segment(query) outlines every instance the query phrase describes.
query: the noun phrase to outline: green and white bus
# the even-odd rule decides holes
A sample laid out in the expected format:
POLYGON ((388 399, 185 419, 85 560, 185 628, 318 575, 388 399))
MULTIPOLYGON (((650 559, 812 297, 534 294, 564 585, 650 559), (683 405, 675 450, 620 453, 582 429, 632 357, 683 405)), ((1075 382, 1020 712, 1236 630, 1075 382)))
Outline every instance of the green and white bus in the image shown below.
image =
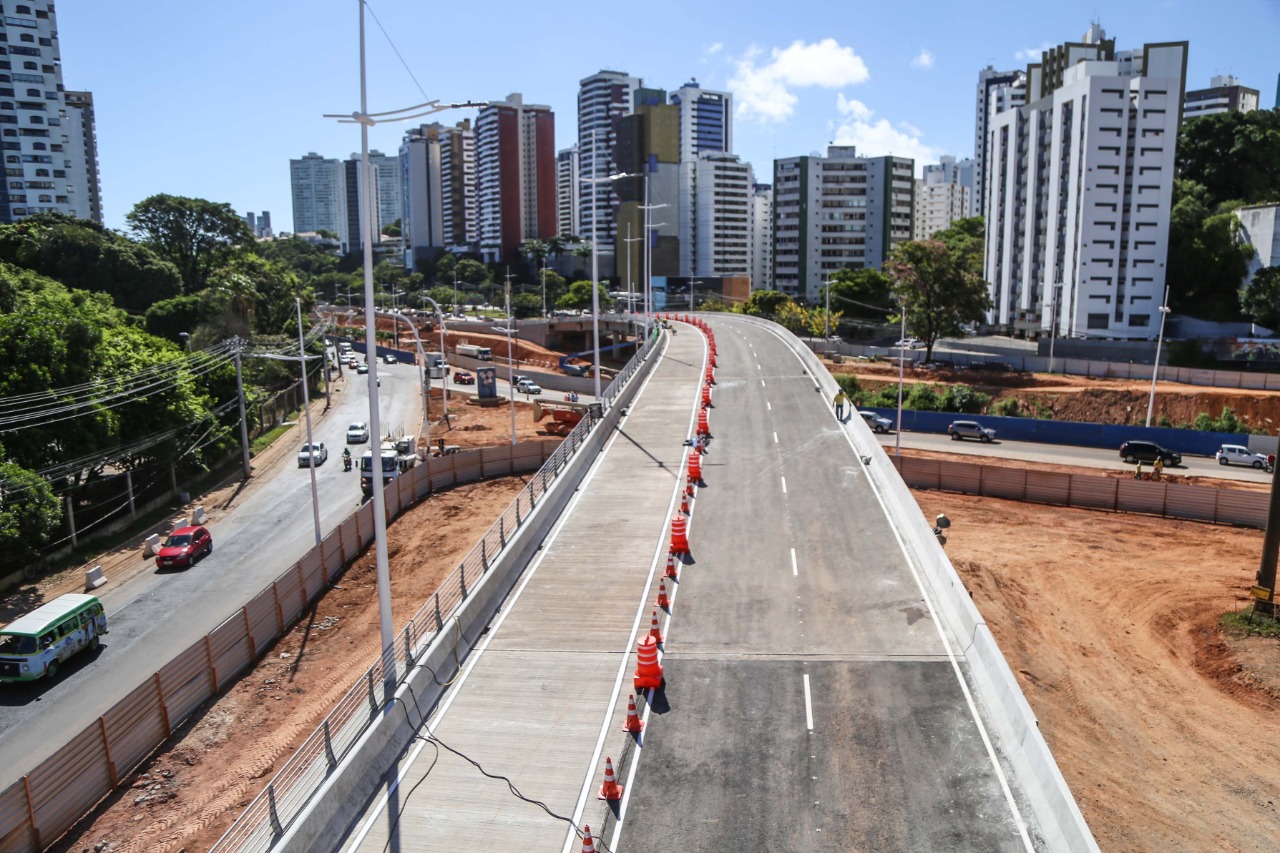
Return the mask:
POLYGON ((88 648, 96 650, 100 644, 100 636, 108 632, 106 615, 100 600, 95 596, 83 594, 64 594, 0 629, 0 682, 31 681, 47 676, 51 678, 56 676, 59 665, 81 650, 88 648))

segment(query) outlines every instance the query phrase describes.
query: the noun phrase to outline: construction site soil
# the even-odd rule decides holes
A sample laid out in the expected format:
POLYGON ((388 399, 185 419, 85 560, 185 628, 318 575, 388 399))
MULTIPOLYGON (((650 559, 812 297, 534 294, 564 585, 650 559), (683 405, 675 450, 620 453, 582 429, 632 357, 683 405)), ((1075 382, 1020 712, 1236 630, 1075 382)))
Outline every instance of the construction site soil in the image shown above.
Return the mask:
MULTIPOLYGON (((946 549, 1007 656, 1074 795, 1104 851, 1280 850, 1280 820, 1273 792, 1280 788, 1280 764, 1272 759, 1280 704, 1280 647, 1275 639, 1231 635, 1218 626, 1219 614, 1246 606, 1263 539, 1259 531, 1142 516, 1060 508, 928 491, 915 493, 927 519, 943 511, 953 520, 946 549)), ((185 726, 181 735, 135 773, 132 779, 54 849, 64 851, 193 851, 207 849, 234 819, 376 653, 377 627, 371 556, 365 555, 257 666, 185 726)), ((396 620, 403 621, 509 501, 522 483, 516 479, 467 486, 434 496, 399 519, 389 531, 396 620)), ((1093 381, 1045 377, 1045 387, 1132 395, 1133 388, 1096 386, 1093 381)), ((1221 392, 1189 391, 1216 400, 1221 392)))
MULTIPOLYGON (((991 413, 998 402, 1009 397, 1019 400, 1021 410, 1035 412, 1039 407, 1051 414, 1054 420, 1128 425, 1144 423, 1150 391, 1150 382, 1053 374, 1034 374, 907 367, 904 381, 937 385, 965 384, 993 397, 986 410, 991 413)), ((1280 428, 1280 392, 1214 388, 1162 381, 1157 384, 1153 423, 1164 417, 1173 425, 1192 424, 1201 412, 1217 419, 1227 407, 1248 427, 1273 432, 1280 428)), ((827 360, 826 365, 833 374, 855 375, 862 389, 873 392, 898 383, 898 367, 887 362, 859 362, 846 360, 839 365, 827 360)))

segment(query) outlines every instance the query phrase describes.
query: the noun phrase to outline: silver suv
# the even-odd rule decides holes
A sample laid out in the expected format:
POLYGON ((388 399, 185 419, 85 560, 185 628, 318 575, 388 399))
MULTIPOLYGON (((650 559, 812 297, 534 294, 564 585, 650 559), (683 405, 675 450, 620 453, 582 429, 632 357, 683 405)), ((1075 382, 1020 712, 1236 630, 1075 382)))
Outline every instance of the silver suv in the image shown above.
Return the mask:
POLYGON ((876 433, 881 434, 886 433, 891 430, 893 426, 893 422, 886 418, 872 411, 863 410, 859 410, 858 413, 866 422, 869 427, 876 433))
POLYGON ((959 440, 963 438, 973 438, 985 443, 989 443, 995 439, 996 433, 994 429, 984 427, 976 421, 963 420, 952 422, 946 430, 953 440, 959 440))

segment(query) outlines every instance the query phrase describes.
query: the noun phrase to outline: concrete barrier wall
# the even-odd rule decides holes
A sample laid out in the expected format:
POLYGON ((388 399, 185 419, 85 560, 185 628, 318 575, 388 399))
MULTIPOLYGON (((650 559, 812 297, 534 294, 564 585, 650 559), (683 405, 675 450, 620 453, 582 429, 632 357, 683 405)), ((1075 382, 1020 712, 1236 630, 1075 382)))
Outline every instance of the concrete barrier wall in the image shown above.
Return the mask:
POLYGON ((270 849, 276 853, 288 853, 336 849, 336 845, 372 801, 386 789, 397 760, 446 690, 440 683, 450 681, 457 671, 456 661, 465 661, 498 609, 517 582, 613 432, 622 414, 666 344, 660 344, 625 386, 618 390, 612 405, 533 512, 454 613, 456 628, 439 632, 379 717, 321 786, 311 802, 270 849))
MULTIPOLYGON (((1048 851, 1099 851, 1097 845, 1041 733, 1034 714, 994 638, 907 487, 865 423, 855 418, 849 425, 860 457, 867 460, 863 468, 884 502, 906 548, 908 559, 922 572, 944 624, 962 652, 975 696, 983 709, 982 719, 992 732, 1026 796, 1048 851)), ((824 394, 831 398, 839 388, 818 358, 798 339, 773 322, 747 318, 780 334, 791 343, 824 394)))

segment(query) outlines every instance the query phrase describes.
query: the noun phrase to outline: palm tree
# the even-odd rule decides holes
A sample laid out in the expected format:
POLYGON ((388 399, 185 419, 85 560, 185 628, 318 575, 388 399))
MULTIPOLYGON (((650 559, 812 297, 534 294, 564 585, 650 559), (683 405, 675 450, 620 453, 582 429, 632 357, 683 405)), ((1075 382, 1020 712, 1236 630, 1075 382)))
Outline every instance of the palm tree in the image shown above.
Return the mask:
POLYGON ((535 268, 541 266, 543 260, 547 255, 547 244, 543 241, 535 239, 527 239, 521 245, 520 250, 521 254, 528 258, 531 264, 535 268))

